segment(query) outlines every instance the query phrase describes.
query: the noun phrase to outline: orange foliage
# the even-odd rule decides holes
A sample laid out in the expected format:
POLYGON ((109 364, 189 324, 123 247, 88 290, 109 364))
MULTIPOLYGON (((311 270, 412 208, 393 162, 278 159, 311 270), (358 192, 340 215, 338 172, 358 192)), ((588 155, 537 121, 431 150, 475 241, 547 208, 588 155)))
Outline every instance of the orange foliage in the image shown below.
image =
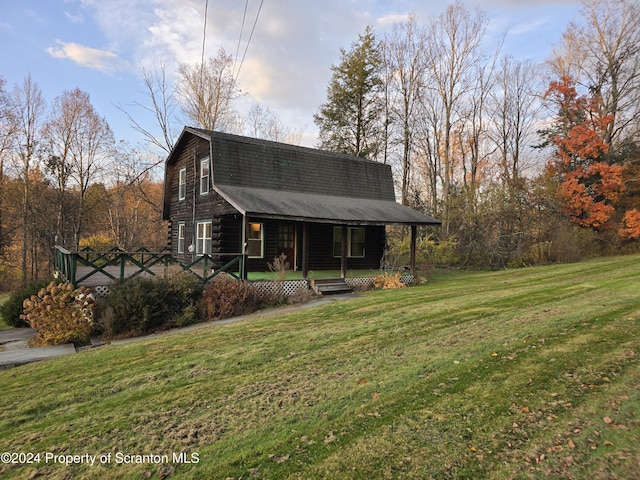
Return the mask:
POLYGON ((572 81, 564 77, 561 82, 553 82, 547 93, 560 106, 559 115, 554 134, 550 136, 550 140, 556 147, 555 157, 548 165, 548 173, 560 179, 558 197, 562 204, 562 211, 571 217, 573 222, 585 227, 600 229, 611 220, 624 185, 622 176, 623 170, 621 166, 608 164, 604 160, 610 146, 603 141, 603 133, 612 120, 611 116, 597 116, 601 100, 598 96, 587 98, 578 96, 572 81))
POLYGON ((633 209, 626 212, 622 222, 622 226, 619 231, 619 235, 622 239, 627 240, 634 240, 640 238, 640 213, 637 209, 633 209))

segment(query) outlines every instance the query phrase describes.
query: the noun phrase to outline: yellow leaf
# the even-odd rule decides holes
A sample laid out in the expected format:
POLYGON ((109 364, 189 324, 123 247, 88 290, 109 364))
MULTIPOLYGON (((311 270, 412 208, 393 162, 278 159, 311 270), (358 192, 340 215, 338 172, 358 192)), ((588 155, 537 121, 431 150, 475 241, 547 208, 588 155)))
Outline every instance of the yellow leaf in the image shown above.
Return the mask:
POLYGON ((493 352, 492 355, 493 357, 497 357, 499 355, 495 352, 493 352))

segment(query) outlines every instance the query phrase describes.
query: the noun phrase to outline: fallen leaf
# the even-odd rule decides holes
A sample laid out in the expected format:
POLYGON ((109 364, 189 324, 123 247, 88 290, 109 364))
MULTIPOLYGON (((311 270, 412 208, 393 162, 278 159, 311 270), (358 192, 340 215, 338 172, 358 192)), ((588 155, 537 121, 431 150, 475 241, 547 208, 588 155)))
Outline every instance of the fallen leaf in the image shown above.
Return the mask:
POLYGON ((521 410, 522 413, 530 413, 530 412, 529 408, 525 406, 525 408, 524 406, 521 410))
POLYGON ((569 448, 574 449, 575 447, 575 443, 571 440, 573 439, 569 439, 568 442, 568 444, 569 448))
POLYGON ((377 400, 379 398, 379 394, 377 392, 373 392, 372 395, 371 394, 373 400, 377 400))
POLYGON ((499 355, 495 352, 493 352, 492 355, 493 357, 497 357, 499 355))
POLYGON ((606 446, 613 446, 614 444, 610 441, 605 441, 604 444, 606 446))
POLYGON ((367 383, 367 380, 365 379, 360 379, 359 382, 360 385, 363 385, 367 383))
POLYGON ((471 445, 468 446, 468 447, 470 451, 475 452, 477 451, 475 447, 471 445))
POLYGON ((605 424, 611 424, 613 421, 610 417, 606 416, 608 417, 604 417, 603 420, 605 424))

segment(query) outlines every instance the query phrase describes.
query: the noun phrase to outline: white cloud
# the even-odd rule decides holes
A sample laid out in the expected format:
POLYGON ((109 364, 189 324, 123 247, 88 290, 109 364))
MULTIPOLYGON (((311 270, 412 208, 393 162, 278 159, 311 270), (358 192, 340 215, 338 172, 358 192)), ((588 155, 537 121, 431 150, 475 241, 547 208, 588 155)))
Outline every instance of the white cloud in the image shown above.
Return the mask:
POLYGON ((68 59, 82 66, 89 68, 106 72, 114 71, 118 69, 121 62, 118 56, 114 53, 110 51, 97 49, 70 42, 64 42, 57 39, 55 47, 50 47, 46 50, 52 57, 60 59, 68 59))

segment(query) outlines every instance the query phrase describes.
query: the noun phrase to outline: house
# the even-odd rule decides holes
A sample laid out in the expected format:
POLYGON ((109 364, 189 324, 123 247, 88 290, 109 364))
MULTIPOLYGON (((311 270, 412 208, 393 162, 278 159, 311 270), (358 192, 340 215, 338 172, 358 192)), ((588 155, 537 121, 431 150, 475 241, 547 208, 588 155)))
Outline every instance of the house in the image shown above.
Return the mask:
POLYGON ((246 271, 268 271, 268 263, 283 253, 292 270, 300 270, 306 279, 310 270, 340 270, 344 278, 348 269, 379 269, 386 245, 385 226, 395 224, 413 226, 412 252, 415 259, 415 231, 417 225, 438 225, 439 221, 396 202, 390 166, 358 157, 195 128, 186 127, 166 161, 163 206, 163 218, 170 222, 170 252, 180 261, 187 262, 204 254, 221 257, 246 254, 246 271))

